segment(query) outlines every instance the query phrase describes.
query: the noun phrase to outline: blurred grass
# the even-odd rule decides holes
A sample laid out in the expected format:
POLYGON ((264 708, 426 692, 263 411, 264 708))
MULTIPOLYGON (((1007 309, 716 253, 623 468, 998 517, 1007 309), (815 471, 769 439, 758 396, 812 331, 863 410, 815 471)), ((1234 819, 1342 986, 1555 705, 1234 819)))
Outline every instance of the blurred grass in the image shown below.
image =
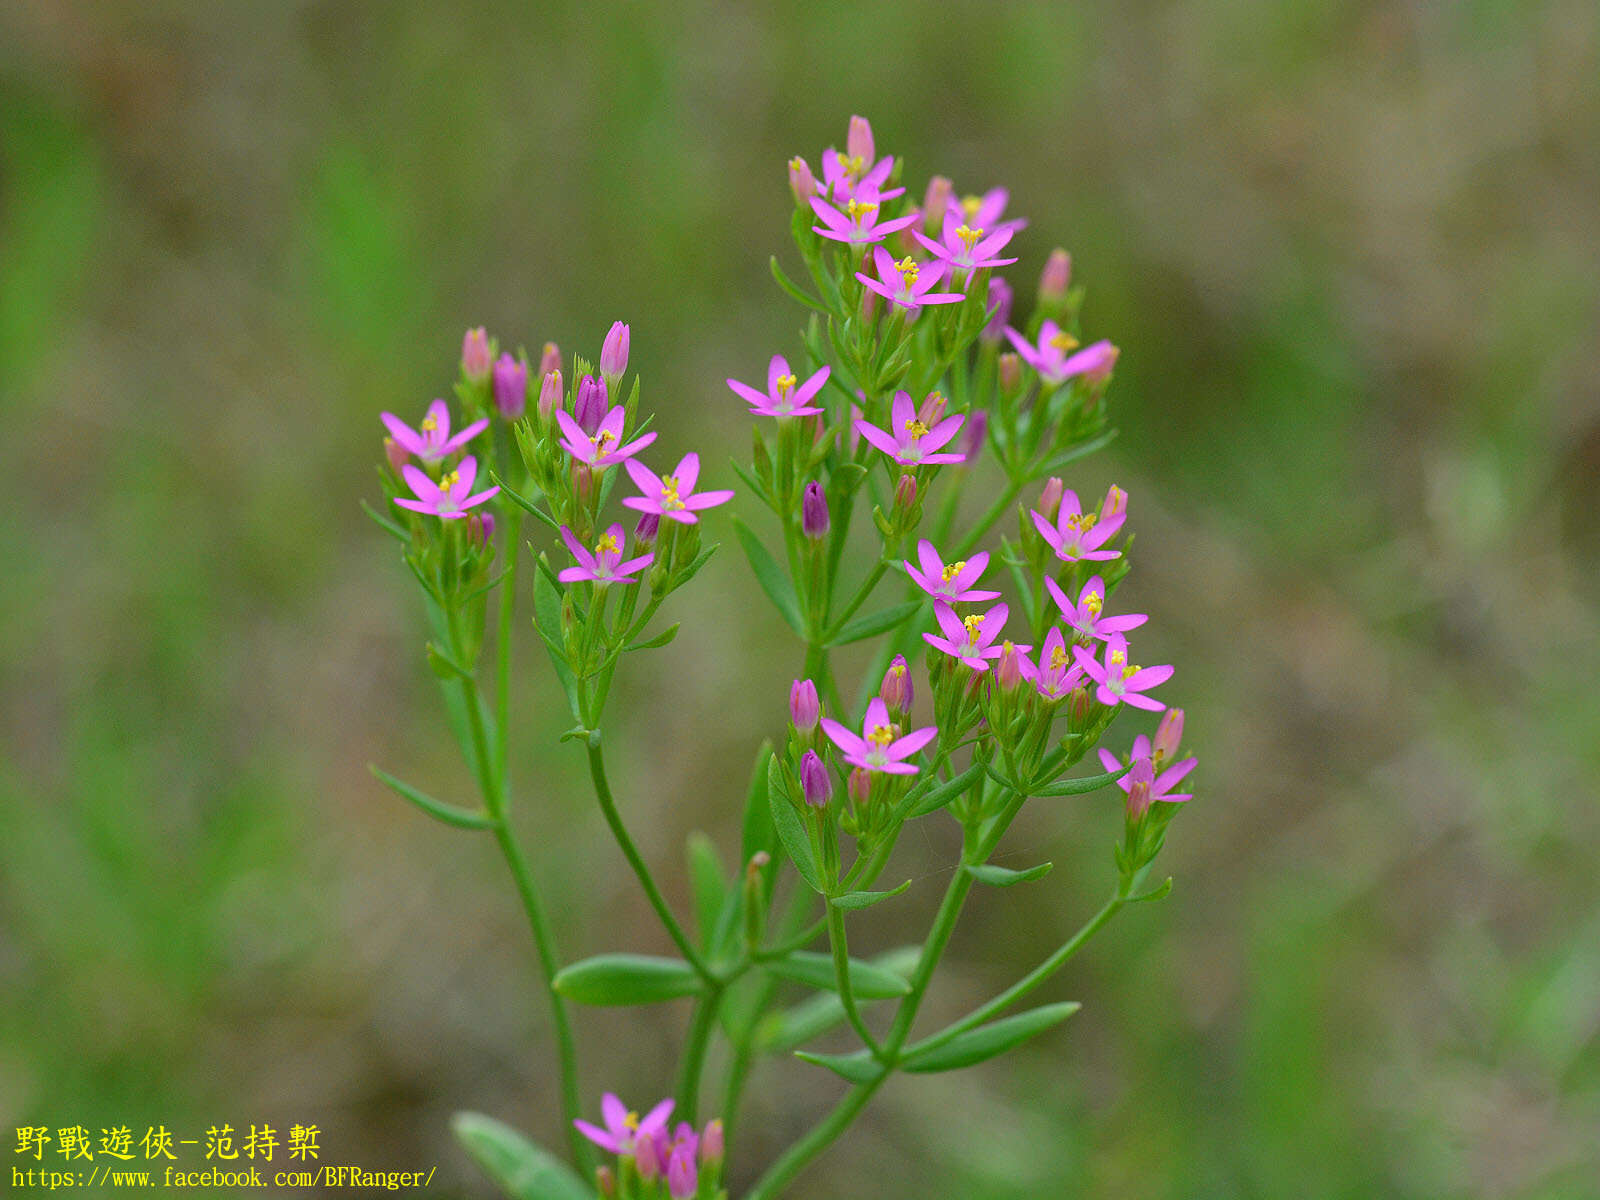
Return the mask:
MULTIPOLYGON (((24 0, 0 12, 0 399, 11 510, 0 534, 0 1124, 320 1123, 342 1158, 395 1169, 438 1161, 444 1194, 487 1194, 446 1136, 451 1110, 482 1107, 554 1141, 554 1095, 523 934, 489 847, 424 826, 371 783, 369 759, 452 795, 467 784, 444 739, 405 576, 355 505, 374 488, 378 409, 415 407, 446 389, 461 328, 483 322, 505 342, 593 351, 610 319, 627 318, 665 442, 718 462, 748 437, 719 380, 755 372, 798 321, 765 274, 788 221, 782 162, 835 141, 862 111, 917 181, 941 169, 966 190, 1005 181, 1032 225, 1018 241, 1030 271, 1060 241, 1089 289, 1089 332, 1120 342, 1115 458, 1086 464, 1073 483, 1130 488, 1140 545, 1130 586, 1177 681, 1203 761, 1202 797, 1172 834, 1173 900, 1118 921, 1052 990, 1087 1002, 1073 1026, 990 1069, 896 1085, 795 1196, 1600 1197, 1600 749, 1600 390, 1600 101, 1596 11, 1585 3, 1018 3, 939 12, 912 5, 92 4, 24 0)), ((798 662, 731 556, 703 574, 678 643, 636 671, 625 705, 650 721, 617 750, 622 792, 653 860, 675 865, 690 827, 730 844, 749 748, 781 722, 783 687, 798 662)), ((560 914, 564 946, 660 948, 646 914, 592 819, 535 654, 522 661, 521 826, 552 886, 589 894, 560 914)), ((1101 896, 1115 814, 1096 804, 1027 815, 1010 853, 1059 865, 1029 898, 980 897, 932 1009, 954 1012, 1046 954, 1101 896)), ((584 1014, 589 1089, 665 1090, 683 1013, 584 1014)), ((735 1170, 746 1175, 835 1090, 792 1063, 759 1070, 735 1170)), ((939 887, 938 829, 908 848, 914 911, 939 887)), ((861 937, 866 952, 916 932, 891 914, 861 937)))

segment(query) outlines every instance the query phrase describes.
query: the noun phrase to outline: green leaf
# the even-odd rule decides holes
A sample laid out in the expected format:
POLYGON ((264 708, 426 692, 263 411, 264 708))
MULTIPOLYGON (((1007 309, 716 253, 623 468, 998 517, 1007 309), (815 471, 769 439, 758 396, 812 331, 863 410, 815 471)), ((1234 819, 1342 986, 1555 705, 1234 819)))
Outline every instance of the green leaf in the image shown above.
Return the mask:
POLYGON ((511 487, 495 470, 491 469, 490 478, 518 507, 531 514, 551 528, 559 532, 560 524, 549 514, 511 487))
POLYGON ((684 586, 694 578, 719 548, 720 543, 713 543, 702 550, 697 556, 677 577, 673 582, 673 590, 684 586))
POLYGON ((1045 465, 1032 472, 1032 477, 1048 476, 1059 473, 1062 468, 1077 460, 1095 452, 1109 444, 1116 437, 1117 431, 1113 429, 1087 441, 1070 448, 1052 459, 1045 465))
POLYGON ((966 871, 979 881, 994 886, 1006 887, 1038 879, 1049 873, 1053 866, 1052 862, 1047 861, 1034 867, 1021 870, 1014 870, 991 864, 970 864, 965 867, 966 871))
POLYGON ((679 959, 623 953, 608 953, 581 960, 562 969, 556 976, 552 985, 557 992, 578 1003, 600 1006, 632 1005, 658 1002, 697 993, 704 987, 701 978, 689 964, 679 959))
POLYGON ((775 754, 769 761, 767 790, 769 809, 778 838, 804 881, 818 894, 823 891, 810 840, 798 810, 789 798, 783 777, 783 767, 775 754))
POLYGON ((764 851, 771 855, 777 848, 778 842, 768 803, 769 762, 773 754, 772 742, 766 738, 759 748, 746 792, 741 845, 741 866, 747 864, 757 852, 764 851))
POLYGON ((676 636, 682 623, 674 623, 661 632, 646 640, 634 642, 625 647, 625 652, 630 652, 663 647, 671 642, 676 636))
POLYGON ((739 517, 735 516, 733 520, 736 535, 763 590, 793 630, 803 637, 806 633, 793 583, 759 539, 739 517))
POLYGON ((882 1073, 884 1068, 865 1049, 851 1054, 841 1055, 820 1054, 804 1051, 796 1051, 796 1056, 804 1061, 827 1068, 853 1084, 863 1084, 875 1079, 882 1073))
POLYGON ((1169 895, 1173 887, 1173 878, 1169 876, 1160 884, 1141 895, 1128 897, 1130 902, 1158 901, 1169 895))
POLYGON ((1083 794, 1097 790, 1121 778, 1130 768, 1120 766, 1117 770, 1080 778, 1068 779, 1060 779, 1033 790, 1030 794, 1036 797, 1048 797, 1083 794))
POLYGON ((920 1054, 914 1053, 900 1063, 907 1072, 926 1073, 963 1068, 989 1059, 1007 1051, 1069 1017, 1082 1006, 1076 1002, 1063 1002, 1040 1007, 1018 1015, 985 1024, 961 1034, 947 1043, 920 1054))
POLYGON ((897 887, 884 891, 853 891, 831 898, 828 903, 841 910, 853 910, 867 908, 889 898, 902 894, 908 889, 912 881, 909 879, 897 887))
POLYGON ((399 525, 370 506, 365 499, 359 501, 361 507, 375 522, 402 542, 409 543, 411 535, 399 525))
POLYGON ((573 718, 581 723, 582 717, 575 680, 563 652, 556 649, 565 645, 561 625, 561 594, 557 584, 553 581, 542 555, 539 561, 541 569, 536 571, 534 577, 534 602, 536 622, 546 645, 555 672, 567 697, 573 718))
POLYGON ((915 600, 893 606, 882 611, 853 619, 837 632, 828 642, 829 647, 840 646, 871 637, 895 627, 908 617, 923 607, 923 601, 915 600))
POLYGON ((764 485, 746 468, 735 459, 730 459, 731 465, 741 479, 760 500, 770 509, 776 509, 764 485))
POLYGON ((702 945, 710 946, 726 896, 727 886, 725 874, 714 844, 707 835, 699 831, 693 831, 688 836, 686 848, 696 923, 702 945))
POLYGON ((438 678, 447 679, 458 678, 469 681, 475 679, 475 672, 465 668, 434 643, 428 642, 425 648, 427 659, 430 667, 438 678))
POLYGON ((908 819, 926 815, 944 807, 964 791, 984 773, 984 765, 980 762, 974 762, 968 768, 946 781, 936 786, 918 801, 915 807, 910 813, 908 819))
MULTIPOLYGON (((764 1053, 781 1053, 791 1051, 844 1022, 846 1018, 842 1000, 834 992, 819 992, 788 1008, 770 1012, 763 1017, 755 1033, 755 1046, 764 1053)), ((921 947, 913 945, 900 947, 872 958, 871 963, 908 980, 920 959, 921 947)))
POLYGON ((804 305, 826 315, 828 310, 818 301, 790 280, 779 264, 775 255, 770 260, 770 269, 775 280, 784 291, 804 305))
POLYGON ((513 1200, 594 1200, 594 1186, 585 1183, 564 1163, 510 1127, 490 1117, 475 1112, 460 1112, 452 1119, 452 1127, 457 1139, 466 1151, 513 1200))
MULTIPOLYGON (((763 967, 776 975, 826 991, 835 991, 836 980, 832 955, 805 951, 795 951, 783 958, 762 963, 763 967)), ((848 970, 852 994, 865 999, 893 998, 907 994, 911 986, 906 979, 886 969, 854 958, 849 960, 848 970)))
POLYGON ((434 799, 416 788, 383 771, 375 765, 369 763, 369 769, 374 776, 398 795, 429 815, 445 823, 458 828, 480 830, 496 828, 498 822, 486 813, 460 807, 434 799))

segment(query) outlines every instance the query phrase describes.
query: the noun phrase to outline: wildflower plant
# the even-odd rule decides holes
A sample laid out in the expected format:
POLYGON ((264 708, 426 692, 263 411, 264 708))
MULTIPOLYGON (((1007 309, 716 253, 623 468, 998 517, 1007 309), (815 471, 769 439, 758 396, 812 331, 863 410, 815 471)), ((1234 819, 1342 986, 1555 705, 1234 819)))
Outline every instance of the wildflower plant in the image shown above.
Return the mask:
MULTIPOLYGON (((724 1197, 724 1155, 754 1180, 747 1200, 771 1200, 839 1136, 891 1076, 957 1070, 1013 1049, 1072 1015, 1070 1000, 1020 1007, 1126 904, 1167 894, 1147 880, 1197 760, 1178 756, 1184 717, 1160 695, 1174 668, 1138 665, 1128 637, 1148 621, 1117 602, 1130 566, 1129 497, 1118 487, 1087 508, 1060 473, 1110 440, 1105 401, 1118 353, 1108 340, 1080 347, 1084 302, 1062 250, 1048 257, 1028 320, 1012 324, 1013 288, 996 274, 1024 221, 1007 216, 1004 188, 964 199, 939 176, 912 202, 897 158, 877 156, 870 125, 853 117, 844 149, 824 152, 820 183, 803 158, 789 162, 793 237, 806 284, 770 261, 775 282, 808 313, 796 348, 757 347, 729 368, 726 420, 754 423, 751 458, 731 465, 740 485, 687 449, 670 469, 629 361, 631 326, 613 325, 594 364, 545 344, 536 362, 473 329, 464 340, 454 408, 436 399, 416 427, 387 412, 381 524, 399 543, 429 620, 426 654, 480 795, 474 805, 449 804, 374 768, 377 778, 432 818, 497 840, 530 924, 554 1030, 569 1162, 486 1117, 463 1113, 456 1125, 464 1144, 513 1195, 538 1199, 724 1197), (727 871, 703 835, 689 842, 695 921, 674 912, 634 839, 607 772, 608 700, 632 657, 669 643, 679 626, 662 622, 673 593, 690 585, 729 530, 791 637, 797 667, 783 726, 759 750, 745 795, 738 867, 727 871), (512 799, 510 648, 528 609, 573 722, 554 752, 583 755, 598 809, 676 952, 660 957, 613 949, 574 959, 557 947, 536 873, 506 818, 512 799), (1097 792, 1122 813, 1104 905, 1067 941, 994 998, 936 1030, 916 1023, 972 888, 1035 882, 1051 865, 1013 868, 990 862, 1021 809, 1097 792), (672 1093, 639 1114, 607 1090, 595 1109, 579 1070, 571 1022, 578 1006, 652 1004, 682 997, 692 1005, 672 1093), (739 1159, 740 1103, 756 1057, 792 1053, 796 1070, 832 1072, 848 1088, 828 1114, 769 1164, 739 1159), (954 820, 963 837, 941 900, 882 882, 908 824, 954 820), (885 904, 925 906, 931 923, 921 945, 866 961, 850 954, 850 929, 885 904), (839 647, 866 645, 871 662, 853 689, 833 662, 839 647), (1153 734, 1107 736, 1128 708, 1164 714, 1153 734), (726 1042, 721 1086, 708 1096, 709 1048, 726 1042), (857 1049, 823 1053, 817 1040, 845 1026, 857 1049), (766 389, 743 383, 766 363, 766 389), (990 495, 965 495, 996 474, 990 495)), ((652 1081, 592 1081, 636 1093, 652 1081)))

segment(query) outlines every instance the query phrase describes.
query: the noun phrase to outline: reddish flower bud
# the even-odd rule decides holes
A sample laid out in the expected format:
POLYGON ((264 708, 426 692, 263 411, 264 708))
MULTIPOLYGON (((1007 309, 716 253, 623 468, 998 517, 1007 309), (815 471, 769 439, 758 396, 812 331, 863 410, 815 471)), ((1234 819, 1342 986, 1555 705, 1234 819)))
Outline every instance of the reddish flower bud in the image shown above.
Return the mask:
POLYGON ((820 757, 814 750, 807 750, 801 758, 799 772, 803 796, 807 804, 813 807, 825 807, 832 798, 833 786, 831 777, 820 757))
POLYGON ((828 533, 830 525, 830 517, 826 499, 821 486, 816 480, 807 484, 803 492, 801 521, 802 531, 806 537, 815 540, 821 539, 828 533))
POLYGON ((543 347, 538 369, 541 377, 548 375, 551 371, 560 371, 562 367, 562 359, 560 351, 556 343, 552 342, 546 342, 543 347))
POLYGON ((600 357, 600 369, 605 376, 612 379, 618 378, 626 372, 630 347, 630 326, 620 321, 613 323, 604 341, 600 357))
POLYGON ((852 803, 858 806, 864 806, 870 798, 871 784, 871 774, 863 768, 857 767, 849 775, 847 783, 847 792, 852 803))
POLYGON ((393 471, 398 475, 401 473, 401 468, 409 462, 410 455, 392 438, 385 436, 383 445, 386 458, 393 471))
POLYGON ((945 217, 949 209, 953 195, 953 186, 951 180, 945 177, 936 175, 930 179, 925 195, 922 212, 924 220, 923 229, 929 235, 936 238, 941 234, 945 217))
POLYGON ((850 120, 847 138, 846 153, 852 159, 859 159, 864 167, 872 164, 875 157, 875 147, 872 129, 868 120, 858 115, 853 115, 850 120))
POLYGON ((995 668, 997 682, 1005 692, 1014 692, 1024 678, 1022 667, 1023 657, 1013 642, 1007 640, 1002 643, 1002 651, 995 668))
POLYGON ((587 375, 580 381, 574 405, 574 419, 587 436, 594 437, 609 406, 607 388, 603 379, 593 375, 587 375))
POLYGON ((1169 708, 1162 717, 1152 743, 1152 754, 1156 764, 1176 757, 1181 740, 1184 723, 1184 711, 1179 708, 1169 708))
POLYGON ((820 702, 816 686, 811 679, 793 681, 789 700, 791 721, 795 728, 802 733, 811 732, 817 728, 820 718, 820 702))
POLYGON ((976 409, 969 413, 961 431, 960 450, 965 456, 965 465, 971 466, 976 458, 981 454, 985 441, 988 420, 986 410, 976 409))
POLYGON ((989 343, 999 343, 1003 336, 1003 331, 1009 322, 1012 309, 1014 294, 1012 287, 1003 277, 996 275, 990 277, 987 300, 988 321, 980 332, 980 339, 989 343))
POLYGON ((480 548, 487 547, 492 537, 495 526, 495 519, 492 513, 474 511, 468 515, 468 530, 470 538, 478 543, 480 548))
POLYGON ((602 1165, 596 1169, 596 1177, 597 1187, 602 1200, 614 1200, 617 1194, 617 1185, 615 1173, 610 1166, 602 1165))
POLYGON ((948 402, 942 393, 936 390, 927 395, 919 407, 917 415, 918 419, 922 424, 931 428, 942 420, 947 410, 948 402))
POLYGON ((648 547, 654 544, 659 534, 660 515, 653 512, 645 512, 639 517, 634 530, 634 539, 642 547, 648 547))
POLYGON ((655 1180, 660 1174, 662 1168, 653 1137, 641 1137, 636 1140, 634 1154, 635 1164, 641 1179, 647 1182, 655 1180))
POLYGON ((528 382, 528 368, 508 353, 502 353, 493 366, 493 394, 496 407, 502 417, 509 421, 515 421, 522 416, 526 406, 528 382))
POLYGON ((1103 524, 1115 518, 1125 517, 1127 509, 1127 493, 1117 485, 1112 485, 1109 489, 1103 502, 1100 513, 1099 521, 1103 524))
POLYGON ((1015 352, 1006 351, 1000 355, 998 361, 998 377, 1001 390, 1008 395, 1017 391, 1022 382, 1021 359, 1015 352))
POLYGON ((542 420, 549 421, 554 411, 563 401, 564 393, 562 375, 559 367, 544 373, 538 404, 538 411, 542 420))
POLYGON ((911 708, 914 698, 914 687, 904 655, 895 655, 882 681, 879 694, 893 717, 903 717, 911 708))
POLYGON ((725 1136, 723 1123, 720 1118, 713 1118, 705 1127, 702 1133, 699 1148, 702 1163, 709 1166, 720 1163, 725 1155, 725 1136))
POLYGON ((1038 291, 1040 302, 1058 304, 1065 298, 1070 286, 1071 268, 1070 255, 1063 249, 1058 247, 1051 252, 1041 273, 1038 291))
POLYGON ((1125 781, 1128 785, 1126 805, 1129 819, 1136 821, 1142 818, 1149 809, 1151 802, 1151 791, 1154 777, 1153 766, 1149 758, 1140 758, 1134 763, 1125 781))
POLYGON ((461 366, 464 374, 469 381, 475 384, 482 384, 489 378, 491 367, 491 352, 486 332, 483 327, 467 330, 463 340, 461 366))
POLYGON ((1050 477, 1045 483, 1038 502, 1033 508, 1049 521, 1054 521, 1058 515, 1064 490, 1063 480, 1059 477, 1050 477))
POLYGON ((790 186, 798 205, 808 206, 810 198, 818 194, 818 187, 810 168, 804 158, 797 156, 788 163, 790 186))
POLYGON ((916 500, 917 492, 917 483, 915 477, 910 474, 903 474, 897 481, 894 498, 894 505, 895 511, 904 514, 909 513, 916 500))

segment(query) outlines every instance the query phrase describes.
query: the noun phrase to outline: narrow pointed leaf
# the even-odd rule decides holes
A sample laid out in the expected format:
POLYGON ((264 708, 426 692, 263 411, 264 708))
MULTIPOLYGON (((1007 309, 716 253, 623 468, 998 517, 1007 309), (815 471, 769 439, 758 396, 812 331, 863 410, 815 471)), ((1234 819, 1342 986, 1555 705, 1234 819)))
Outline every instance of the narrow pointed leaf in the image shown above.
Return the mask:
POLYGON ((829 647, 844 645, 880 634, 896 626, 923 607, 923 601, 915 600, 893 606, 875 613, 853 619, 837 632, 828 642, 829 647))
POLYGON ((1016 870, 990 864, 968 865, 965 869, 978 881, 994 886, 1005 887, 1038 879, 1049 873, 1054 864, 1048 861, 1031 868, 1016 870))
POLYGON ((757 753, 755 764, 747 788, 745 801, 741 848, 741 866, 746 865, 757 851, 773 852, 777 847, 777 838, 768 803, 769 762, 773 754, 772 745, 769 739, 763 741, 757 753))
POLYGON ((374 776, 398 795, 435 819, 458 828, 478 830, 491 829, 497 825, 495 819, 482 812, 468 809, 437 800, 416 788, 383 771, 375 765, 369 764, 369 769, 374 776))
MULTIPOLYGON (((786 957, 761 964, 770 972, 821 990, 834 991, 836 982, 833 961, 830 955, 806 951, 795 951, 786 957)), ((907 994, 910 990, 909 981, 893 972, 852 957, 849 961, 849 978, 853 995, 866 999, 893 998, 907 994)))
POLYGON ((828 310, 817 300, 790 280, 779 264, 776 256, 772 256, 769 261, 772 275, 781 288, 800 303, 820 313, 826 314, 828 310))
POLYGON ((409 543, 410 539, 410 534, 398 524, 382 514, 362 499, 359 503, 362 509, 381 527, 402 542, 409 543))
POLYGON ((510 486, 494 469, 489 472, 492 481, 520 508, 534 516, 544 524, 559 532, 560 524, 548 513, 510 486))
POLYGON ((1172 891, 1173 883, 1173 878, 1169 876, 1161 884, 1142 894, 1130 897, 1130 902, 1157 901, 1163 899, 1172 891))
MULTIPOLYGON (((844 1023, 846 1016, 842 1001, 835 992, 818 993, 788 1008, 770 1012, 763 1017, 755 1035, 755 1046, 764 1053, 786 1053, 844 1023)), ((921 947, 912 945, 900 947, 870 959, 874 965, 909 980, 920 958, 921 947)), ((864 1003, 873 1003, 858 997, 864 1003)))
POLYGON ((912 881, 909 879, 900 885, 890 890, 880 891, 854 891, 830 898, 829 903, 842 910, 851 910, 867 908, 889 898, 900 895, 908 889, 912 881))
POLYGON ((939 784, 919 799, 908 817, 914 818, 929 814, 945 806, 961 794, 984 773, 984 765, 980 762, 975 762, 966 769, 945 782, 939 784))
POLYGON ((583 1182, 565 1163, 501 1122, 475 1112, 460 1112, 451 1121, 457 1141, 512 1200, 593 1200, 595 1187, 583 1182))
POLYGON ((792 629, 804 637, 806 632, 793 584, 782 568, 752 530, 737 516, 733 520, 736 535, 758 581, 766 594, 792 629))
POLYGON ((1039 1033, 1066 1019, 1082 1006, 1076 1002, 1064 1002, 1045 1006, 980 1026, 962 1034, 945 1044, 923 1053, 914 1053, 900 1063, 903 1070, 918 1073, 937 1072, 967 1067, 1004 1053, 1039 1033))
POLYGON ((634 642, 625 647, 625 651, 630 652, 663 647, 671 642, 676 636, 682 623, 674 623, 664 630, 648 639, 634 642))
POLYGON ((1113 771, 1074 779, 1060 779, 1033 790, 1030 794, 1036 797, 1048 797, 1083 794, 1097 790, 1114 782, 1126 774, 1129 768, 1123 767, 1113 771))
POLYGON ((823 892, 810 840, 798 810, 789 798, 783 778, 783 768, 775 755, 769 760, 767 798, 772 820, 779 840, 804 881, 816 892, 823 892))
POLYGON ((552 984, 556 991, 577 1003, 600 1006, 614 1006, 652 1003, 694 994, 702 990, 702 980, 689 964, 679 959, 623 953, 610 953, 592 957, 572 964, 558 972, 552 984))
POLYGON ((819 1054, 803 1051, 796 1051, 796 1057, 812 1064, 825 1067, 850 1082, 860 1084, 868 1082, 878 1077, 884 1069, 867 1051, 863 1050, 845 1055, 819 1054))
POLYGON ((702 832, 694 831, 687 838, 686 849, 696 923, 702 945, 710 946, 726 896, 727 886, 726 877, 715 847, 710 838, 702 832))

